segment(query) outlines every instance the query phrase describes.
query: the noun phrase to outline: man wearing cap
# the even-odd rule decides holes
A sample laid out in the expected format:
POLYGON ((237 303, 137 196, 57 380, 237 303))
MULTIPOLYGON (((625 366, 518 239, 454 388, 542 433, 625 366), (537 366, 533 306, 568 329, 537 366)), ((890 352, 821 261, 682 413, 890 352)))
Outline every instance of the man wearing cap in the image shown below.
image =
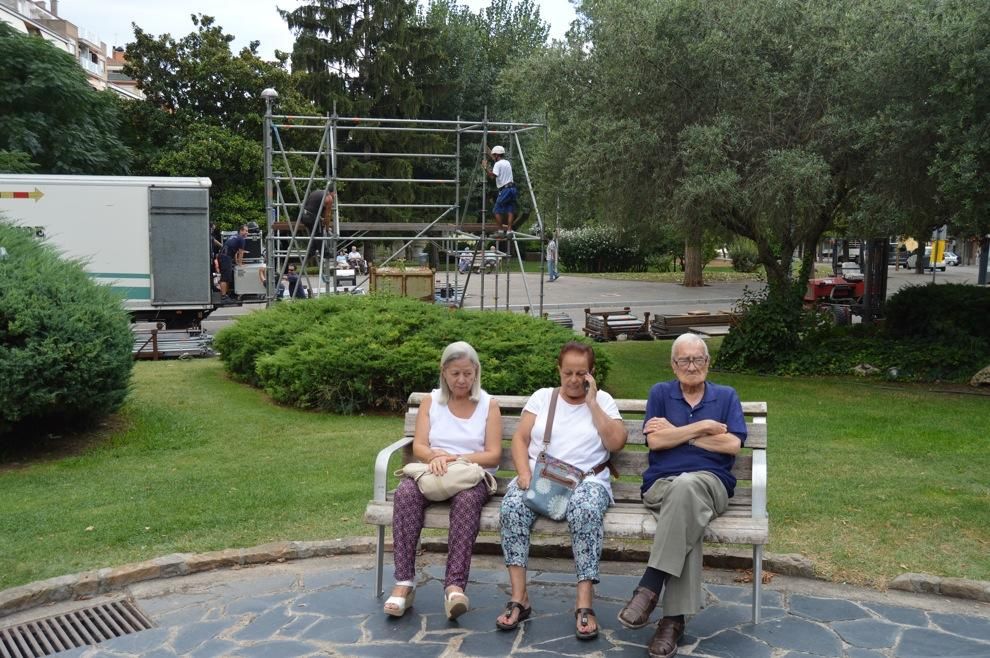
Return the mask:
POLYGON ((512 165, 504 159, 505 149, 498 144, 491 149, 490 154, 495 163, 489 168, 487 161, 483 161, 482 165, 488 176, 494 178, 498 193, 493 210, 498 227, 498 231, 512 232, 512 224, 516 211, 517 191, 513 179, 512 165))

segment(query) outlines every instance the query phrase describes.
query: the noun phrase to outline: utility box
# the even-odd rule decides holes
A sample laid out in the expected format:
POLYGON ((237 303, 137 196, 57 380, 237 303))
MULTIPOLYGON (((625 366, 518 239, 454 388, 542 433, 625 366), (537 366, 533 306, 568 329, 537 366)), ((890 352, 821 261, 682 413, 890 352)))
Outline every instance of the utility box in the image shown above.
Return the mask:
POLYGON ((387 267, 383 268, 371 268, 370 290, 380 292, 388 292, 399 296, 410 297, 426 301, 432 301, 434 297, 434 270, 424 267, 416 267, 396 268, 387 267))

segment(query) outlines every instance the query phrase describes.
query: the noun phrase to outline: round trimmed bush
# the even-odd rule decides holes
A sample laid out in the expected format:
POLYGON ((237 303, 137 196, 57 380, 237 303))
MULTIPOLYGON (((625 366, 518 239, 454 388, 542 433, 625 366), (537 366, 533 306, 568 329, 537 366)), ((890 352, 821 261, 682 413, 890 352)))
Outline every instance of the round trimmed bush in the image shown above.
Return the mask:
POLYGON ((128 317, 119 300, 110 290, 91 281, 79 263, 62 259, 53 247, 35 239, 30 232, 0 221, 0 243, 7 255, 0 254, 0 436, 9 435, 30 426, 35 436, 40 429, 81 428, 116 410, 126 397, 133 364, 132 352, 133 342, 128 317))
MULTIPOLYGON (((489 393, 526 395, 539 388, 558 384, 556 357, 562 344, 576 339, 572 331, 547 321, 515 313, 454 310, 409 299, 377 294, 366 296, 331 296, 279 304, 267 310, 250 314, 217 334, 214 344, 232 377, 264 389, 275 401, 292 406, 347 413, 369 410, 402 410, 411 392, 431 390, 437 386, 440 354, 447 344, 464 339, 477 349, 482 367, 482 385, 489 393)), ((609 369, 608 356, 597 352, 596 379, 603 385, 609 369)))

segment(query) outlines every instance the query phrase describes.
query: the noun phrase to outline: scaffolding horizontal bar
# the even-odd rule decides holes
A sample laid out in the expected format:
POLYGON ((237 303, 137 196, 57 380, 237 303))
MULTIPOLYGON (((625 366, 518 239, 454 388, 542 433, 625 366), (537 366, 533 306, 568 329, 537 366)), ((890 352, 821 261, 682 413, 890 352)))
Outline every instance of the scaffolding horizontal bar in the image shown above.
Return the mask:
POLYGON ((452 184, 457 183, 457 179, 414 179, 392 178, 337 178, 336 180, 340 182, 379 182, 402 183, 422 183, 445 184, 452 184))
POLYGON ((454 133, 459 132, 457 128, 441 128, 419 127, 402 127, 380 126, 369 126, 356 125, 352 126, 338 126, 339 129, 344 130, 380 131, 389 132, 416 132, 439 133, 454 133))
POLYGON ((336 156, 369 157, 401 157, 405 158, 409 157, 418 158, 435 158, 454 159, 458 156, 455 154, 442 154, 408 153, 375 153, 355 152, 337 151, 336 156))
POLYGON ((325 130, 327 126, 324 122, 323 124, 307 125, 285 124, 272 124, 274 128, 302 129, 311 129, 325 130))
MULTIPOLYGON (((318 121, 324 124, 334 122, 342 129, 351 129, 355 126, 341 126, 341 122, 359 124, 375 123, 380 124, 414 124, 422 126, 462 126, 485 125, 498 128, 522 128, 545 127, 546 124, 538 123, 529 123, 470 120, 402 119, 398 118, 341 117, 312 115, 272 115, 272 120, 295 121, 318 121)), ((288 127, 299 127, 289 122, 288 127)))
POLYGON ((408 208, 441 209, 457 209, 456 205, 434 204, 381 204, 343 203, 339 203, 336 207, 371 208, 408 208))

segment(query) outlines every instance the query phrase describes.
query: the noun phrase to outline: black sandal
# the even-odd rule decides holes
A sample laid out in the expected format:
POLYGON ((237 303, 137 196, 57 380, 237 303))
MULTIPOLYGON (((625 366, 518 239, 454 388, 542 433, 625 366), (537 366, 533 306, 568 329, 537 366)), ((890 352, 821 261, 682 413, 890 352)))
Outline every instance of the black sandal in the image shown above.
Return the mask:
POLYGON ((592 640, 598 637, 599 631, 597 621, 597 616, 595 612, 592 608, 579 608, 575 610, 575 618, 581 626, 589 626, 589 616, 595 620, 595 628, 593 631, 583 632, 576 630, 575 635, 578 640, 592 640))
POLYGON ((518 627, 520 623, 528 619, 531 615, 532 611, 532 607, 524 607, 521 603, 509 600, 507 603, 503 614, 507 617, 510 617, 515 609, 520 610, 515 622, 507 624, 503 623, 496 619, 496 625, 499 630, 509 631, 514 630, 518 627))

